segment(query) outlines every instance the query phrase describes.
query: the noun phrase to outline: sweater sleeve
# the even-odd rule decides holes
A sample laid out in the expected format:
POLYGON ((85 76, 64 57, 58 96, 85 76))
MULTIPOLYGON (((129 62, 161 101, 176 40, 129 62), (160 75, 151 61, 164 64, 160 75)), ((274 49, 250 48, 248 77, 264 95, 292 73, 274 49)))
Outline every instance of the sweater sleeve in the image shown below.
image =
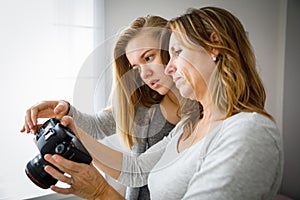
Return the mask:
POLYGON ((139 187, 143 186, 147 184, 148 176, 150 172, 155 165, 159 160, 164 152, 167 144, 168 144, 169 138, 165 136, 162 140, 154 145, 145 152, 141 154, 138 156, 134 156, 133 154, 125 153, 123 155, 122 170, 120 175, 118 179, 119 182, 127 186, 134 187, 139 187))
POLYGON ((258 119, 250 120, 238 120, 223 125, 222 129, 216 140, 211 144, 205 155, 200 155, 198 162, 199 169, 193 176, 189 183, 187 191, 183 199, 213 199, 224 200, 229 199, 236 200, 243 199, 247 200, 254 199, 272 199, 275 195, 279 187, 282 168, 282 154, 280 134, 271 120, 270 121, 258 119))
POLYGON ((68 115, 72 117, 73 117, 74 121, 75 121, 76 125, 92 136, 94 138, 98 140, 114 134, 116 133, 116 126, 114 118, 112 112, 100 111, 92 115, 84 113, 81 112, 71 105, 70 108, 68 115))
POLYGON ((182 125, 189 117, 187 116, 180 121, 172 130, 170 133, 161 140, 152 146, 143 153, 139 154, 130 153, 124 153, 123 155, 122 168, 121 173, 117 181, 125 185, 131 187, 140 187, 148 184, 148 176, 151 171, 161 158, 169 144, 171 140, 173 140, 176 136, 180 136, 183 130, 182 125))

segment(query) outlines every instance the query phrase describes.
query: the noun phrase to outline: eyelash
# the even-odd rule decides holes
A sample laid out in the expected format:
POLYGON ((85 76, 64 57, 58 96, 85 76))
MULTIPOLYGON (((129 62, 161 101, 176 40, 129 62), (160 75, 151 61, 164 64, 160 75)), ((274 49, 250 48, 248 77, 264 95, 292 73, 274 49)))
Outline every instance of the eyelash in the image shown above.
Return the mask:
POLYGON ((175 50, 177 51, 173 51, 175 52, 175 56, 179 56, 179 54, 183 51, 181 50, 175 50))
POLYGON ((155 55, 148 55, 150 56, 145 56, 145 61, 148 62, 152 60, 153 60, 154 56, 155 55))
POLYGON ((132 69, 138 71, 140 74, 141 69, 140 68, 142 67, 138 66, 134 66, 133 68, 132 66, 132 69))
MULTIPOLYGON (((152 55, 148 55, 144 57, 145 61, 148 62, 153 60, 155 56, 154 54, 150 54, 152 55)), ((138 71, 140 74, 141 70, 141 66, 133 66, 132 69, 138 71)))

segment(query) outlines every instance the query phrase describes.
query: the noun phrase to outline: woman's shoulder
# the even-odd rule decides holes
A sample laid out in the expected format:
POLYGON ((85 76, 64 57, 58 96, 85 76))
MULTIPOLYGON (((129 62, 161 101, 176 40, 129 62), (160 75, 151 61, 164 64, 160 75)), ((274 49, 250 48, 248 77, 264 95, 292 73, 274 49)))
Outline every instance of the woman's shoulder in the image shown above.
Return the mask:
POLYGON ((223 125, 223 127, 228 127, 237 129, 241 128, 242 129, 252 128, 275 129, 273 130, 277 129, 276 123, 273 120, 266 116, 262 114, 255 112, 241 112, 224 120, 223 125))
POLYGON ((276 159, 280 165, 282 161, 283 151, 283 142, 282 137, 279 131, 274 122, 269 118, 261 114, 248 112, 250 113, 243 112, 235 115, 224 120, 216 130, 206 137, 203 148, 206 155, 207 154, 218 151, 221 154, 233 154, 234 157, 247 155, 250 157, 261 157, 265 159, 269 158, 276 159))
POLYGON ((150 107, 147 107, 140 105, 135 106, 135 108, 134 121, 141 125, 142 124, 149 124, 153 117, 156 111, 159 107, 159 104, 155 104, 150 107))
POLYGON ((253 145, 257 143, 269 143, 278 144, 275 146, 282 147, 282 136, 274 121, 268 117, 264 115, 254 112, 242 112, 235 115, 225 120, 222 125, 220 137, 224 137, 222 138, 228 140, 241 141, 239 142, 246 141, 249 145, 253 145))
POLYGON ((141 105, 136 105, 135 108, 135 112, 138 113, 147 113, 155 111, 157 109, 159 109, 159 104, 154 104, 150 107, 148 107, 141 105))

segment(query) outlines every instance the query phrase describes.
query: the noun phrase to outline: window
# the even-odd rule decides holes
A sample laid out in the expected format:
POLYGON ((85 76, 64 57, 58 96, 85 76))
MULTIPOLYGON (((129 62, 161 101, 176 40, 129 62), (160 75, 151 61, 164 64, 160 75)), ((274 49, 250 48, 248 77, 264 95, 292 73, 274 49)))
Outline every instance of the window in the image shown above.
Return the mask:
MULTIPOLYGON (((86 93, 93 94, 96 79, 93 69, 82 75, 82 72, 86 72, 86 60, 103 37, 103 29, 101 21, 103 17, 103 0, 46 0, 42 1, 36 0, 23 1, 19 0, 12 1, 0 1, 0 23, 1 27, 0 42, 0 64, 1 98, 0 102, 2 114, 1 119, 1 136, 0 145, 1 155, 0 178, 0 199, 23 199, 52 193, 51 190, 43 190, 34 185, 27 177, 24 170, 27 162, 39 153, 37 148, 32 141, 34 135, 21 134, 19 131, 24 122, 25 109, 41 100, 51 100, 64 99, 71 102, 78 97, 74 92, 80 93, 80 88, 84 88, 82 96, 86 93), (81 83, 78 79, 85 79, 83 87, 81 83)), ((78 107, 79 103, 83 100, 78 100, 78 107)))

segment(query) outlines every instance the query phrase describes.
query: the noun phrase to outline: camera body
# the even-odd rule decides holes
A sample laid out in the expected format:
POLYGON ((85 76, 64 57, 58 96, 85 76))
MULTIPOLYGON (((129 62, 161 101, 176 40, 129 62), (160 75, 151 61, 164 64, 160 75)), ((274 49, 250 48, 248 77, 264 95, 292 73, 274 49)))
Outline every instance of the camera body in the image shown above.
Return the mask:
POLYGON ((52 185, 56 184, 58 180, 54 178, 43 170, 46 165, 50 165, 58 170, 56 167, 44 160, 44 154, 58 154, 67 159, 76 162, 80 163, 91 164, 92 158, 80 141, 69 128, 63 126, 57 118, 51 118, 44 123, 37 131, 36 138, 37 146, 40 152, 40 153, 27 163, 25 171, 30 180, 40 187, 44 189, 48 188, 52 185))

